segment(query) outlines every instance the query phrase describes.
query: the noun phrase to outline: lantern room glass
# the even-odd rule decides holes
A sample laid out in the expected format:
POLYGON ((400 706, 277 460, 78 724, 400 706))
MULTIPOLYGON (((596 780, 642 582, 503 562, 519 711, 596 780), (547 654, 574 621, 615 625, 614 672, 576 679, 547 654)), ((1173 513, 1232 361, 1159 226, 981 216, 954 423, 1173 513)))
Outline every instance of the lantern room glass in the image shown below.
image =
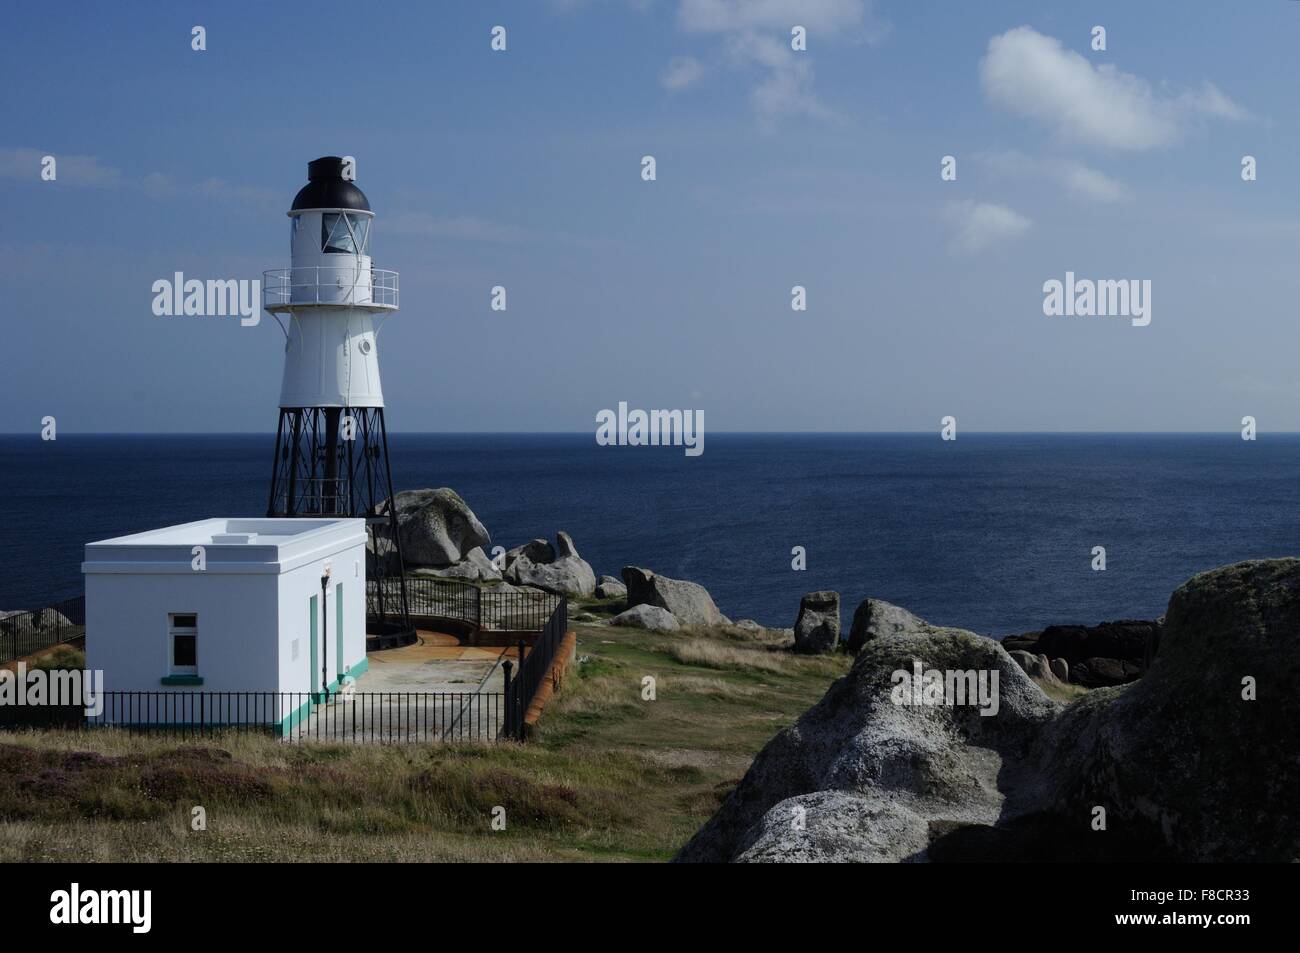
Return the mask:
POLYGON ((346 254, 363 255, 368 253, 369 229, 369 216, 344 213, 324 213, 322 217, 322 251, 327 254, 346 254))

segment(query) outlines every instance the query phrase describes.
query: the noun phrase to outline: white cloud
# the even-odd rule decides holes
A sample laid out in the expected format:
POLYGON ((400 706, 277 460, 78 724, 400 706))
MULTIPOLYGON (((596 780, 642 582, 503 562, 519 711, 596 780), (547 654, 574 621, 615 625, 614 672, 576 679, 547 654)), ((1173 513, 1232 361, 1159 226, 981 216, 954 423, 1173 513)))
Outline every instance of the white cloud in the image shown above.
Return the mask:
POLYGON ((664 88, 673 92, 681 91, 695 84, 702 78, 704 71, 703 66, 694 57, 674 57, 660 76, 660 81, 664 88))
POLYGON ((120 170, 102 165, 96 156, 66 155, 29 148, 0 148, 0 177, 41 181, 42 160, 45 155, 53 155, 56 159, 57 183, 95 187, 118 184, 121 180, 120 170))
POLYGON ((1059 40, 1039 33, 1025 25, 992 38, 980 67, 980 79, 988 99, 1020 115, 1051 125, 1062 139, 1107 149, 1140 151, 1168 145, 1178 138, 1189 121, 1198 115, 1224 119, 1245 119, 1248 114, 1211 83, 1176 95, 1155 91, 1146 80, 1107 64, 1095 65, 1077 52, 1065 49, 1059 40))
POLYGON ((969 200, 951 205, 947 211, 947 217, 954 228, 953 247, 959 251, 969 253, 979 252, 996 244, 1018 238, 1032 228, 1031 220, 1009 208, 997 204, 969 200))
POLYGON ((1068 190, 1081 197, 1102 202, 1114 202, 1126 198, 1129 192, 1120 182, 1095 169, 1075 161, 1048 160, 1056 169, 1056 173, 1068 190))
POLYGON ((1129 196, 1129 190, 1122 183, 1100 171, 1076 160, 1059 158, 1035 158, 1016 151, 977 154, 975 158, 997 172, 1019 179, 1030 177, 1043 178, 1056 182, 1076 197, 1091 201, 1116 202, 1129 196))
POLYGON ((727 50, 730 61, 737 66, 756 64, 766 69, 764 77, 752 91, 750 97, 754 110, 763 121, 771 122, 783 116, 800 114, 827 119, 834 113, 813 94, 813 69, 806 54, 796 53, 780 40, 751 33, 743 33, 727 38, 727 50))
POLYGON ((1184 93, 1180 100, 1186 108, 1211 116, 1236 121, 1240 121, 1252 118, 1251 114, 1232 100, 1212 83, 1206 80, 1199 91, 1184 93))
POLYGON ((840 41, 876 40, 885 30, 872 16, 870 0, 681 0, 678 12, 678 24, 685 33, 701 36, 716 36, 723 39, 729 65, 736 69, 758 68, 763 75, 751 92, 751 105, 761 121, 768 124, 784 116, 803 115, 830 119, 834 114, 813 92, 812 52, 795 51, 790 48, 791 29, 797 25, 807 28, 810 51, 819 44, 840 41))
POLYGON ((103 165, 97 157, 49 153, 30 148, 0 148, 0 177, 40 181, 41 160, 44 155, 51 154, 56 157, 57 183, 93 187, 113 187, 139 190, 151 199, 169 199, 195 193, 253 204, 280 203, 284 197, 269 189, 255 186, 237 185, 213 177, 198 183, 178 180, 173 175, 152 171, 137 178, 124 175, 121 170, 103 165))

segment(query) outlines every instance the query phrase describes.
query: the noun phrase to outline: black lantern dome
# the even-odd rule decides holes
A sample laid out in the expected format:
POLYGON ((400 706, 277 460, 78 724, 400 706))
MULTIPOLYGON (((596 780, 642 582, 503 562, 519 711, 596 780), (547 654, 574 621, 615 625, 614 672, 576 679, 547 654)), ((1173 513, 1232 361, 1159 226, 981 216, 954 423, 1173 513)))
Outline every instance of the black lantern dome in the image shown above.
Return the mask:
POLYGON ((347 209, 371 211, 367 198, 355 184, 343 178, 343 158, 328 155, 308 162, 308 184, 298 192, 292 205, 292 210, 321 209, 347 209))

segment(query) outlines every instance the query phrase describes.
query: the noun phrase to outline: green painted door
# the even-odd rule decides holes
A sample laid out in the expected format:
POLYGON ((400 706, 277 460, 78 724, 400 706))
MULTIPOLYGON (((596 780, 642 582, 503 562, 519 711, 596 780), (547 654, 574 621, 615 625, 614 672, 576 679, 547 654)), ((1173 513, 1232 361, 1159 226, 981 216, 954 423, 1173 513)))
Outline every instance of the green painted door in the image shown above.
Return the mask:
POLYGON ((344 657, 344 645, 343 622, 344 613, 343 590, 341 583, 335 585, 336 600, 336 619, 335 630, 336 634, 335 677, 341 687, 343 675, 345 670, 344 657))
POLYGON ((320 692, 320 676, 318 614, 318 598, 314 594, 310 599, 310 653, 310 664, 311 670, 309 683, 312 693, 320 692))

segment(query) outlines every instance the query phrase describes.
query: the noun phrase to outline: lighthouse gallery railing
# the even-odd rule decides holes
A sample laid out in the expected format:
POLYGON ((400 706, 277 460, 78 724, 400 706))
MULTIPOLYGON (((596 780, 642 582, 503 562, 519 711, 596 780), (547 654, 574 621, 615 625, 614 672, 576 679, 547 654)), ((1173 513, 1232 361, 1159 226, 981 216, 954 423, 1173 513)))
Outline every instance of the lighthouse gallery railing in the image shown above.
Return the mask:
POLYGON ((281 310, 300 305, 353 306, 383 309, 397 309, 399 305, 399 276, 397 271, 358 268, 354 265, 335 266, 303 266, 265 271, 262 291, 264 308, 268 311, 281 310))

